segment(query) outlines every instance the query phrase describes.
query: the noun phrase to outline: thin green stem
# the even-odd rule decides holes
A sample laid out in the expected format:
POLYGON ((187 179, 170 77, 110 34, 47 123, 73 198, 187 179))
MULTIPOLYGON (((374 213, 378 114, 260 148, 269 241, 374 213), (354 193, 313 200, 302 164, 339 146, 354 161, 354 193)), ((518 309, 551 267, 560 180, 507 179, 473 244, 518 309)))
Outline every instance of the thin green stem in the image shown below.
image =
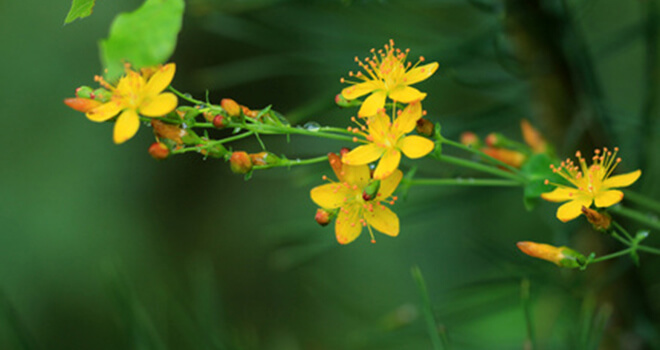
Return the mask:
POLYGON ((614 213, 630 219, 631 219, 655 229, 660 230, 660 221, 655 217, 650 217, 638 211, 626 208, 620 205, 609 208, 609 210, 614 213))
POLYGON ((611 233, 612 237, 616 239, 622 243, 627 246, 631 246, 632 244, 632 242, 620 236, 616 231, 612 230, 611 229, 611 233))
POLYGON ((650 253, 658 255, 660 255, 660 249, 655 248, 642 245, 638 245, 637 248, 637 249, 650 253))
POLYGON ((616 229, 624 234, 629 242, 633 242, 634 240, 632 236, 633 235, 630 235, 628 231, 616 222, 617 221, 612 220, 612 224, 616 229))
POLYGON ((414 266, 411 271, 413 277, 417 285, 422 301, 423 311, 426 322, 427 328, 431 341, 434 350, 442 350, 443 348, 448 348, 448 340, 444 331, 444 328, 439 328, 436 322, 425 281, 421 272, 418 266, 414 266))
POLYGON ((476 179, 472 178, 440 179, 416 179, 418 178, 410 180, 405 179, 401 180, 406 184, 415 186, 419 185, 436 186, 484 186, 495 187, 499 186, 508 187, 515 187, 523 185, 517 181, 497 179, 476 179))
POLYGON ((526 183, 526 179, 518 175, 490 166, 486 165, 473 161, 465 160, 460 158, 447 155, 441 155, 437 156, 434 156, 437 160, 467 168, 473 169, 479 171, 487 173, 516 181, 522 184, 526 183))
POLYGON ((455 147, 474 154, 478 155, 487 159, 509 170, 513 173, 522 176, 520 170, 508 164, 485 153, 480 150, 470 147, 464 145, 458 142, 454 141, 441 137, 441 142, 455 147))
POLYGON ((300 165, 304 165, 313 164, 321 162, 327 161, 328 157, 327 156, 321 156, 313 158, 306 159, 300 160, 302 159, 296 159, 283 161, 279 163, 270 165, 257 165, 252 168, 256 170, 267 169, 277 167, 288 167, 300 165))
POLYGON ((635 250, 631 247, 620 251, 610 254, 591 260, 590 263, 594 263, 603 261, 615 258, 624 255, 628 254, 632 251, 635 250))
POLYGON ((198 100, 191 97, 190 95, 182 93, 170 85, 168 88, 171 91, 181 98, 191 103, 196 104, 206 105, 207 103, 204 101, 198 100))
POLYGON ((521 281, 521 297, 525 320, 527 332, 527 337, 529 341, 530 349, 537 349, 535 332, 535 328, 532 315, 532 311, 530 293, 530 280, 526 278, 521 281))
POLYGON ((628 190, 624 190, 625 198, 626 199, 639 205, 655 211, 660 213, 660 202, 656 201, 641 194, 628 190))

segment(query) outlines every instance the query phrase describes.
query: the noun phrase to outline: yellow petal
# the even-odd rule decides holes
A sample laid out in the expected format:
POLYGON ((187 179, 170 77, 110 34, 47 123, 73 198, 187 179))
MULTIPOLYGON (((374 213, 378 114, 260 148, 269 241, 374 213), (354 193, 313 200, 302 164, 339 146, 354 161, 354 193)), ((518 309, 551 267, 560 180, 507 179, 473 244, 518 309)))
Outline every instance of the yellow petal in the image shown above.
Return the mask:
POLYGON ((404 103, 409 103, 415 101, 423 100, 426 96, 426 93, 423 93, 416 89, 409 86, 401 85, 389 93, 389 96, 392 100, 404 103))
POLYGON ((553 191, 541 194, 541 198, 548 201, 553 202, 562 202, 575 199, 579 193, 577 189, 559 188, 559 187, 553 191))
POLYGON ((97 107, 86 113, 87 118, 92 121, 97 122, 104 122, 117 115, 124 107, 122 103, 118 101, 111 101, 97 107))
POLYGON ((379 147, 372 143, 371 143, 357 147, 349 152, 342 157, 342 163, 350 165, 360 165, 367 164, 373 162, 381 157, 385 150, 384 148, 379 147))
POLYGON ((383 200, 391 196, 399 184, 403 176, 402 172, 398 169, 389 176, 381 180, 379 191, 376 199, 383 200))
POLYGON ((407 105, 407 106, 395 120, 394 120, 392 128, 394 133, 398 135, 401 135, 409 133, 415 129, 417 122, 422 116, 422 111, 421 102, 416 101, 407 105))
POLYGON ((386 139, 391 127, 390 122, 389 116, 381 109, 376 115, 369 117, 367 122, 369 134, 375 139, 371 140, 375 142, 380 142, 386 139))
POLYGON ((146 96, 155 96, 168 87, 173 79, 175 72, 176 68, 174 63, 171 63, 159 68, 151 77, 146 84, 144 92, 146 96))
POLYGON ((581 214, 581 208, 584 206, 588 208, 591 205, 592 201, 589 197, 580 197, 564 204, 559 207, 556 214, 557 218, 563 222, 566 222, 574 219, 581 214))
POLYGON ((358 113, 358 117, 367 117, 375 115, 379 110, 383 108, 385 104, 386 96, 385 91, 379 90, 372 93, 362 104, 358 113))
POLYGON ((395 149, 391 149, 386 151, 381 159, 378 164, 373 175, 373 179, 383 179, 393 173, 397 168, 400 162, 401 152, 395 149))
POLYGON ((421 136, 416 135, 412 135, 400 139, 396 146, 410 159, 415 159, 420 158, 428 154, 433 150, 435 146, 434 142, 428 139, 421 136))
POLYGON ((374 91, 382 87, 377 81, 370 80, 344 88, 341 92, 341 94, 344 98, 348 100, 352 100, 358 98, 374 91))
POLYGON ((117 85, 116 93, 122 96, 142 95, 144 86, 146 85, 144 78, 138 73, 134 71, 128 70, 125 76, 121 77, 117 85))
POLYGON ((132 109, 126 109, 118 118, 115 125, 114 130, 113 137, 115 144, 120 144, 126 141, 134 136, 137 132, 139 128, 139 118, 136 112, 132 109))
POLYGON ((328 209, 333 209, 338 208, 345 203, 345 200, 352 192, 340 183, 328 183, 330 184, 321 185, 314 188, 310 191, 311 199, 320 207, 328 209))
POLYGON ((360 191, 366 186, 371 178, 371 172, 368 165, 359 165, 355 166, 347 165, 343 165, 341 173, 341 181, 345 182, 351 185, 356 185, 360 191))
POLYGON ((637 170, 629 173, 613 176, 608 178, 603 181, 602 186, 604 188, 616 188, 625 187, 630 185, 634 183, 641 175, 641 170, 637 170))
POLYGON ((399 219, 395 213, 385 206, 379 203, 373 203, 371 210, 365 209, 363 211, 364 218, 366 219, 367 223, 379 231, 387 235, 395 237, 399 234, 399 219))
POLYGON ((438 67, 438 62, 434 62, 429 64, 417 67, 409 71, 404 75, 403 82, 407 85, 411 85, 424 80, 428 78, 435 73, 438 67))
POLYGON ((162 93, 151 99, 145 101, 141 104, 139 109, 139 113, 145 116, 152 117, 157 117, 162 116, 172 111, 176 108, 177 104, 177 98, 174 94, 170 93, 162 93))
POLYGON ((335 230, 337 241, 341 244, 348 244, 355 240, 360 234, 362 230, 362 226, 359 220, 361 209, 359 204, 355 203, 341 208, 337 217, 335 225, 335 230))
POLYGON ((616 190, 611 190, 607 191, 601 192, 595 197, 595 203, 596 207, 608 207, 613 205, 619 202, 623 199, 624 195, 622 191, 616 190))

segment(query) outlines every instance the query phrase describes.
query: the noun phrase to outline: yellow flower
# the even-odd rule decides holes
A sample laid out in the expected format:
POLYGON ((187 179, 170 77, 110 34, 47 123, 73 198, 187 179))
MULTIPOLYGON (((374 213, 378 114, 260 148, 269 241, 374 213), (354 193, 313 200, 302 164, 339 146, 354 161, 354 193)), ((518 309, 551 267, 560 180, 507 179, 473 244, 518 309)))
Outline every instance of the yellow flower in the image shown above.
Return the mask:
POLYGON ((335 231, 338 242, 342 244, 347 244, 355 240, 360 234, 365 225, 368 229, 374 243, 372 227, 378 231, 390 236, 397 236, 399 232, 399 219, 384 203, 393 204, 396 198, 391 196, 404 175, 398 170, 383 180, 375 187, 370 175, 370 170, 367 165, 353 166, 342 164, 338 156, 331 153, 328 158, 339 181, 315 187, 310 194, 313 201, 322 208, 329 209, 339 209, 335 225, 335 231), (373 193, 367 193, 370 189, 376 191, 373 193))
POLYGON ((416 127, 417 121, 422 117, 422 110, 421 103, 417 101, 408 105, 392 123, 389 116, 385 114, 384 110, 380 110, 376 115, 367 119, 367 127, 361 125, 361 131, 354 127, 353 132, 365 136, 367 144, 358 147, 343 156, 342 161, 348 165, 364 165, 375 161, 382 157, 375 170, 373 177, 377 179, 384 179, 398 168, 402 151, 408 158, 415 159, 425 156, 433 150, 434 144, 431 140, 417 135, 405 136, 416 127))
MULTIPOLYGON (((621 159, 616 157, 618 150, 615 146, 613 153, 606 148, 602 151, 596 150, 592 159, 594 163, 588 167, 585 160, 579 151, 575 154, 579 162, 579 166, 569 159, 561 163, 558 168, 551 166, 553 172, 561 176, 569 182, 572 186, 556 184, 557 188, 551 192, 540 195, 543 199, 554 202, 567 202, 559 207, 556 214, 557 218, 564 222, 574 219, 582 213, 582 207, 589 208, 594 201, 596 207, 609 207, 621 201, 624 195, 621 191, 611 189, 629 186, 635 182, 641 175, 641 169, 629 173, 610 177, 613 171, 621 159)), ((546 184, 550 183, 546 179, 546 184)))
POLYGON ((126 67, 126 74, 119 81, 115 87, 106 82, 99 75, 95 78, 101 85, 112 92, 111 100, 91 110, 86 113, 87 118, 96 122, 104 122, 119 114, 114 129, 113 138, 115 143, 119 144, 125 142, 136 134, 140 124, 139 115, 150 117, 156 117, 165 115, 175 109, 177 105, 177 99, 174 94, 167 92, 162 92, 171 82, 175 73, 175 64, 171 63, 161 67, 152 72, 145 71, 145 76, 126 67))
MULTIPOLYGON (((371 50, 373 57, 362 62, 356 57, 356 61, 367 74, 349 72, 349 76, 358 78, 363 82, 348 82, 355 85, 343 89, 341 95, 348 100, 352 100, 367 94, 371 94, 362 104, 358 113, 359 117, 372 116, 385 106, 386 97, 398 102, 407 103, 424 99, 426 94, 409 86, 429 78, 438 68, 438 62, 417 66, 424 61, 423 57, 413 66, 406 60, 409 49, 404 52, 394 48, 394 43, 391 39, 389 45, 385 45, 385 51, 379 50, 376 56, 375 48, 371 50)), ((346 81, 342 77, 342 82, 346 81)))
POLYGON ((558 266, 572 268, 583 265, 585 260, 584 256, 574 250, 564 246, 558 247, 546 244, 535 243, 535 242, 524 241, 517 243, 517 247, 524 253, 530 256, 552 262, 558 266))

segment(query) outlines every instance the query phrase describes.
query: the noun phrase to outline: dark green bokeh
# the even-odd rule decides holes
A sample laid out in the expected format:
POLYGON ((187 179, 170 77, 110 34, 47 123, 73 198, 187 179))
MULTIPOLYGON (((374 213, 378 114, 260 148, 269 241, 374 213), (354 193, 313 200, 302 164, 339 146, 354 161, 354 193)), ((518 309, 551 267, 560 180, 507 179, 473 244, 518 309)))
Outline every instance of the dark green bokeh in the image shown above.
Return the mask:
MULTIPOLYGON (((537 346, 544 349, 627 349, 658 348, 659 284, 657 257, 644 255, 639 269, 627 258, 592 266, 585 272, 561 270, 550 264, 523 256, 515 247, 516 241, 527 240, 570 245, 585 252, 608 253, 618 246, 580 221, 564 224, 554 218, 555 204, 543 203, 532 212, 525 211, 520 189, 415 188, 394 207, 402 222, 402 233, 396 240, 380 235, 375 246, 364 237, 349 246, 338 246, 331 229, 316 226, 309 190, 330 170, 326 165, 256 173, 250 182, 230 173, 226 163, 189 154, 156 163, 145 151, 153 140, 147 127, 123 146, 113 145, 110 124, 96 124, 61 104, 80 84, 93 85, 92 75, 100 73, 97 42, 106 36, 114 15, 137 8, 140 1, 98 1, 92 16, 62 27, 69 2, 0 1, 2 85, 0 110, 5 120, 0 136, 4 146, 0 201, 0 349, 430 349, 431 345, 411 267, 420 266, 434 310, 455 349, 522 349, 528 333, 523 304, 529 305, 537 346), (523 302, 521 284, 529 280, 530 300, 523 302)), ((442 123, 445 136, 456 139, 462 131, 471 130, 483 135, 495 130, 518 140, 520 118, 528 118, 551 138, 561 156, 571 156, 577 147, 622 146, 622 171, 643 167, 644 177, 634 188, 657 198, 657 92, 658 73, 653 55, 656 2, 580 1, 221 1, 189 0, 174 60, 178 64, 174 85, 201 98, 207 88, 214 103, 227 96, 256 109, 270 104, 299 125, 309 121, 345 127, 354 111, 337 109, 332 98, 342 87, 338 79, 357 68, 352 59, 395 38, 397 46, 440 63, 439 73, 419 86, 430 95, 424 103, 430 119, 442 123)), ((263 138, 272 152, 303 158, 337 150, 346 144, 294 136, 289 144, 280 137, 263 138)), ((425 160, 404 162, 404 169, 415 163, 423 176, 479 176, 425 160)), ((255 141, 246 141, 233 147, 253 152, 260 148, 255 141)), ((646 243, 660 245, 654 231, 646 243)))

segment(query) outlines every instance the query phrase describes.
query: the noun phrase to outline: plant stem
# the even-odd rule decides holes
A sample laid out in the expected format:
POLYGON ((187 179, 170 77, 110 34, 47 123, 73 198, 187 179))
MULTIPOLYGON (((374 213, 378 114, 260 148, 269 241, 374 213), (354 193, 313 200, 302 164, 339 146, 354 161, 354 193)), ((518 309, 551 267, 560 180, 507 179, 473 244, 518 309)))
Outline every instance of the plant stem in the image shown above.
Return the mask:
POLYGON ((304 165, 317 163, 327 161, 328 157, 327 156, 321 156, 302 160, 300 159, 287 160, 277 164, 267 165, 258 165, 253 167, 253 169, 258 170, 271 168, 278 167, 288 167, 300 165, 304 165))
POLYGON ((439 328, 436 322, 425 281, 418 266, 414 266, 411 271, 413 277, 418 287, 422 302, 423 311, 432 345, 434 350, 443 350, 443 345, 448 348, 448 340, 444 331, 439 328), (440 336, 442 333, 442 340, 440 336))
POLYGON ((471 147, 466 146, 458 142, 453 141, 442 137, 440 141, 443 143, 450 145, 468 152, 478 155, 487 159, 509 170, 513 173, 522 176, 519 169, 516 168, 479 150, 471 147))
POLYGON ((441 186, 449 185, 450 186, 495 186, 512 187, 521 186, 521 183, 517 181, 497 179, 480 179, 468 178, 464 179, 460 178, 454 179, 416 179, 408 180, 404 179, 403 182, 409 185, 418 185, 441 186))
POLYGON ((604 261, 630 253, 633 249, 632 247, 620 251, 597 258, 593 259, 590 263, 594 263, 604 261))
POLYGON ((629 234, 627 230, 626 230, 620 225, 615 221, 612 221, 612 225, 614 225, 616 229, 623 233, 625 235, 629 242, 633 242, 634 241, 633 237, 629 234))
POLYGON ((660 223, 657 218, 653 217, 649 217, 638 211, 630 209, 625 208, 620 205, 609 208, 612 212, 636 221, 649 226, 655 229, 660 230, 660 223))
POLYGON ((625 198, 639 205, 655 211, 660 213, 660 202, 654 200, 647 197, 643 195, 629 190, 624 190, 625 198))
POLYGON ((658 255, 660 255, 660 249, 650 247, 642 245, 638 245, 637 248, 637 249, 650 253, 658 255))
POLYGON ((455 157, 447 155, 443 155, 437 156, 433 155, 437 160, 467 168, 469 168, 494 175, 514 180, 522 184, 526 183, 526 179, 519 175, 514 174, 497 168, 472 161, 470 161, 455 157))

